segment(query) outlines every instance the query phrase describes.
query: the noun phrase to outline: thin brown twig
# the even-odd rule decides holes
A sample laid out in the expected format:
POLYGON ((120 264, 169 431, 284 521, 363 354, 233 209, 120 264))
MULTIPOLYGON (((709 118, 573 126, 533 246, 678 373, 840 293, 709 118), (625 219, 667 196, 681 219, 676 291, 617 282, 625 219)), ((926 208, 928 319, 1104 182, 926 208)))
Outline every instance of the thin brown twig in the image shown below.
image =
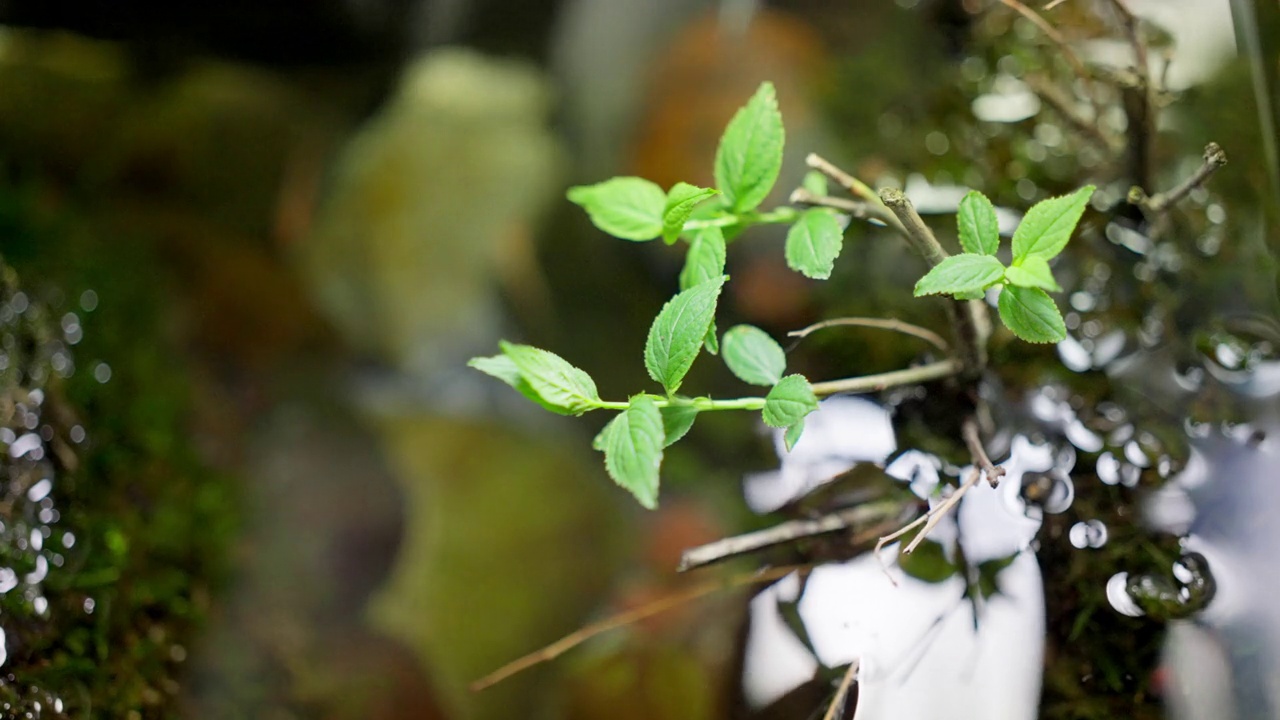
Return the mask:
POLYGON ((794 572, 809 569, 809 565, 793 565, 770 568, 760 571, 735 575, 728 578, 708 581, 673 593, 640 607, 618 613, 613 616, 585 626, 553 643, 520 658, 471 683, 469 689, 473 692, 481 691, 534 666, 552 660, 582 643, 602 633, 635 623, 718 591, 759 583, 777 580, 794 572))
POLYGON ((874 210, 868 203, 843 198, 818 195, 804 188, 796 188, 788 199, 793 204, 798 204, 827 207, 834 209, 858 219, 879 219, 874 210))
POLYGON ((1204 184, 1216 171, 1227 163, 1227 155, 1217 143, 1211 142, 1205 147, 1202 165, 1194 172, 1171 190, 1148 197, 1142 189, 1136 186, 1130 190, 1130 201, 1136 203, 1150 218, 1163 213, 1186 197, 1196 188, 1204 184))
POLYGON ((873 392, 904 385, 911 385, 955 375, 963 370, 963 363, 958 359, 950 358, 944 360, 904 369, 877 374, 813 383, 812 388, 814 393, 820 397, 839 393, 858 393, 873 392))
POLYGON ((926 522, 921 530, 902 551, 906 554, 911 554, 927 536, 928 534, 941 520, 981 478, 982 472, 975 466, 971 470, 964 482, 945 500, 928 514, 926 522))
POLYGON ((858 659, 854 659, 846 671, 838 688, 824 716, 823 720, 834 720, 838 716, 846 697, 859 669, 860 663, 858 659))
POLYGON ((805 538, 828 534, 874 523, 874 533, 860 533, 854 540, 854 545, 872 539, 879 535, 882 526, 887 522, 891 522, 901 515, 902 503, 894 501, 886 501, 861 504, 813 519, 794 520, 783 522, 769 528, 726 538, 685 550, 676 571, 684 572, 740 555, 805 538))
POLYGON ((928 342, 943 352, 949 352, 949 344, 938 334, 928 329, 896 319, 867 318, 859 317, 845 317, 825 320, 788 333, 790 337, 803 338, 816 331, 832 327, 843 326, 868 327, 887 330, 916 337, 928 342))
POLYGON ((1083 79, 1088 80, 1091 76, 1084 64, 1071 48, 1064 36, 1041 16, 1033 10, 1018 0, 999 0, 1005 5, 1021 14, 1038 27, 1061 51, 1078 76, 1083 79))
POLYGON ((973 418, 967 418, 962 425, 962 436, 969 450, 975 465, 983 470, 992 488, 998 486, 999 479, 1006 474, 1005 468, 993 464, 982 445, 977 424, 973 418))
POLYGON ((1039 98, 1050 106, 1071 126, 1105 150, 1111 153, 1120 153, 1123 149, 1123 141, 1106 133, 1098 123, 1085 117, 1078 111, 1069 97, 1044 77, 1033 74, 1025 77, 1024 81, 1039 98))
POLYGON ((886 208, 880 198, 872 188, 845 171, 815 153, 810 153, 806 158, 806 165, 822 173, 852 194, 867 203, 868 218, 877 220, 901 233, 906 232, 898 218, 886 208))

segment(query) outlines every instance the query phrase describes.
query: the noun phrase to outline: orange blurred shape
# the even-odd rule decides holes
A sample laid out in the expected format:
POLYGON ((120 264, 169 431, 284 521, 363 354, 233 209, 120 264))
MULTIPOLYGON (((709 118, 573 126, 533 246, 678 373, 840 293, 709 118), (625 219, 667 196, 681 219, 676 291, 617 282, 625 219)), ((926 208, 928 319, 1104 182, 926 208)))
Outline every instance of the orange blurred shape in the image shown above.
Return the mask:
POLYGON ((679 180, 712 187, 714 155, 722 131, 736 110, 748 100, 762 81, 771 80, 779 90, 779 104, 788 132, 813 124, 814 112, 807 93, 796 90, 810 88, 826 61, 819 36, 809 25, 783 13, 767 9, 757 12, 744 31, 726 26, 715 11, 701 15, 682 30, 652 73, 645 105, 647 109, 638 126, 632 166, 632 173, 652 180, 667 188, 679 180))

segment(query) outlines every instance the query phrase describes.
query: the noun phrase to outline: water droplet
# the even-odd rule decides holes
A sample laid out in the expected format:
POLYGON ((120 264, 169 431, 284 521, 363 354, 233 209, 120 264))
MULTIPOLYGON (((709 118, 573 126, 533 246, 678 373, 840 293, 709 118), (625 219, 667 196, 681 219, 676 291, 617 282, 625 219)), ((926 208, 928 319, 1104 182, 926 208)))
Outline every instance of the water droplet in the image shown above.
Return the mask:
POLYGON ((1100 548, 1106 544, 1108 536, 1106 525, 1099 520, 1095 519, 1087 521, 1078 522, 1071 527, 1068 534, 1071 544, 1078 549, 1093 548, 1100 548))
POLYGON ((93 614, 96 604, 95 600, 92 598, 86 598, 83 603, 84 611, 88 614, 93 614))
POLYGON ((107 383, 112 378, 112 371, 109 365, 104 362, 98 362, 92 370, 94 379, 103 384, 107 383))
POLYGON ((42 596, 37 596, 32 602, 34 611, 39 615, 43 616, 47 613, 48 607, 48 600, 42 596))
POLYGON ((98 295, 93 289, 88 289, 83 292, 80 297, 80 307, 87 312, 91 312, 97 308, 99 301, 98 295))
POLYGON ((73 443, 79 444, 84 442, 86 435, 85 429, 80 425, 74 425, 69 431, 69 437, 73 443))
POLYGON ((62 539, 62 543, 63 547, 69 549, 73 547, 75 543, 75 537, 73 533, 68 531, 63 534, 62 539))

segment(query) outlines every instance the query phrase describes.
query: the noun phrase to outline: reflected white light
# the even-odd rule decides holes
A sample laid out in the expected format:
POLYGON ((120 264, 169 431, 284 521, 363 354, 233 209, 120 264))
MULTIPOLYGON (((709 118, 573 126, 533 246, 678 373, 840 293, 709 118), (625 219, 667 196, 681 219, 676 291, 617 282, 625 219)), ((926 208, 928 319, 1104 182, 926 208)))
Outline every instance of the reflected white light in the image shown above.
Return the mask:
POLYGON ((34 502, 38 502, 46 497, 52 489, 53 485, 52 480, 47 477, 36 482, 28 489, 27 496, 29 501, 34 502))
POLYGON ((761 591, 750 603, 750 625, 744 660, 743 689, 748 702, 754 707, 761 707, 771 703, 813 677, 819 664, 783 620, 777 606, 779 601, 793 601, 798 590, 799 580, 794 574, 761 591))

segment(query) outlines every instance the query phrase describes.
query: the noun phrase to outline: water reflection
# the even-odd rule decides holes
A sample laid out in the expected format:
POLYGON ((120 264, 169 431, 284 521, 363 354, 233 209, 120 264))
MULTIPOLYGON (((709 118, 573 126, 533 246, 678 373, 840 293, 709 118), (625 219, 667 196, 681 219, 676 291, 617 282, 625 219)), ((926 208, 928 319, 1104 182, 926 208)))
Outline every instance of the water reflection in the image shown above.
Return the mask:
MULTIPOLYGON (((1004 466, 1009 473, 997 489, 980 482, 966 496, 953 517, 940 522, 911 563, 926 555, 945 570, 933 576, 897 564, 898 544, 884 548, 888 569, 869 553, 846 562, 822 564, 803 578, 794 574, 761 592, 752 602, 743 676, 743 694, 754 707, 768 706, 828 669, 861 661, 856 718, 1034 718, 1039 700, 1045 621, 1040 568, 1029 546, 1040 526, 1041 505, 1027 500, 1023 487, 1035 477, 1060 477, 1052 486, 1068 487, 1073 455, 1016 435, 1004 466)), ((750 477, 747 490, 758 498, 789 496, 799 488, 817 487, 858 461, 884 462, 896 447, 889 411, 862 398, 836 398, 825 401, 810 422, 824 430, 810 437, 802 464, 781 453, 784 469, 750 477), (877 439, 868 447, 859 442, 868 437, 877 439)), ((897 455, 885 470, 932 503, 940 502, 939 469, 952 475, 957 470, 916 449, 897 455)))

